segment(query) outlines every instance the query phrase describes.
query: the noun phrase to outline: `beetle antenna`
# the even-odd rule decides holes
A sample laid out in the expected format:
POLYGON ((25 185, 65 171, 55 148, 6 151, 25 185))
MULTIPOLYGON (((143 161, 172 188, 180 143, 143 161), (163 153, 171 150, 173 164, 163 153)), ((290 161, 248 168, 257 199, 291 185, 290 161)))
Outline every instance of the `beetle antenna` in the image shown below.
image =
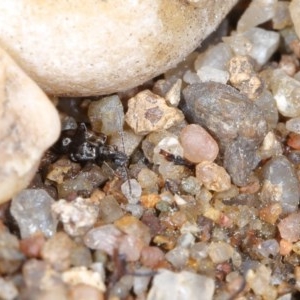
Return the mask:
MULTIPOLYGON (((118 109, 118 115, 120 127, 118 133, 121 139, 122 147, 123 148, 122 150, 126 155, 125 149, 124 134, 123 130, 124 126, 124 120, 122 123, 122 119, 120 115, 120 111, 118 109), (122 129, 121 127, 122 125, 122 129)), ((129 191, 131 197, 132 195, 132 189, 129 176, 129 173, 127 165, 125 165, 123 166, 125 171, 128 183, 129 191)), ((122 104, 121 103, 122 107, 123 112, 124 110, 124 108, 122 104)))

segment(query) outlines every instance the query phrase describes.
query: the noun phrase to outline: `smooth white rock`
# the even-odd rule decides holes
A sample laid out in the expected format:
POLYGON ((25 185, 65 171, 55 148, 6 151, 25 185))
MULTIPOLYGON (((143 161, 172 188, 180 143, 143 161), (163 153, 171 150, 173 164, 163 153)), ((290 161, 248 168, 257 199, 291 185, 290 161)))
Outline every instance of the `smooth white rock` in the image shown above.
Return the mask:
POLYGON ((37 169, 40 159, 47 148, 53 144, 60 134, 60 122, 57 111, 45 94, 19 67, 4 51, 0 48, 0 134, 0 204, 8 200, 29 184, 37 169))
POLYGON ((216 28, 237 0, 201 0, 197 1, 175 0, 136 0, 132 1, 124 0, 115 1, 73 0, 42 1, 30 0, 11 0, 9 1, 0 1, 0 43, 22 67, 46 92, 50 94, 75 96, 105 94, 127 89, 142 83, 174 66, 199 45, 202 40, 216 28))

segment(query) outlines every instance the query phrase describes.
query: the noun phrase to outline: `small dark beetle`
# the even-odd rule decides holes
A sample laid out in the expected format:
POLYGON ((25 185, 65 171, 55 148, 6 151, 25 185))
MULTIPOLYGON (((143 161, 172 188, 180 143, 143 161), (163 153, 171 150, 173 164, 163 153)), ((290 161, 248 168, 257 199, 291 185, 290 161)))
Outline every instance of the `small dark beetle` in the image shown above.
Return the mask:
POLYGON ((109 161, 113 163, 116 168, 121 167, 127 166, 129 159, 125 153, 120 151, 114 146, 106 144, 107 137, 104 135, 97 135, 93 132, 87 129, 85 123, 80 123, 76 131, 67 131, 63 132, 61 137, 57 143, 53 147, 54 151, 61 154, 68 154, 70 159, 75 162, 83 162, 94 161, 100 165, 105 161, 109 161))

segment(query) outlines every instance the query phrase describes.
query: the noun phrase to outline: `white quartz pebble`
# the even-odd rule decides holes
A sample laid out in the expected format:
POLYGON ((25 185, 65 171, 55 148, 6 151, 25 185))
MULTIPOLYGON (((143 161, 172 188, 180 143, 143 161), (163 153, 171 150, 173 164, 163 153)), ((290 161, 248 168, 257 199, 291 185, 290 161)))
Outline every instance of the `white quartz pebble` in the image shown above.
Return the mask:
POLYGON ((11 1, 0 1, 0 43, 14 58, 29 75, 49 94, 76 96, 104 94, 108 94, 136 86, 173 67, 197 47, 203 39, 215 29, 237 1, 233 0, 214 1, 201 0, 196 3, 182 0, 163 1, 159 0, 127 1, 129 0, 109 1, 80 0, 30 1, 9 0, 11 1))

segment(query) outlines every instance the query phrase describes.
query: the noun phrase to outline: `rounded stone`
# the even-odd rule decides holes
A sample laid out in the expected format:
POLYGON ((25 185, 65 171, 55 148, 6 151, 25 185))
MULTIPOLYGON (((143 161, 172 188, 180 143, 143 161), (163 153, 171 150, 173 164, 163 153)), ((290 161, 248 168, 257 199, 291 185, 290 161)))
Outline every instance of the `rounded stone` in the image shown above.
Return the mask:
POLYGON ((50 94, 71 96, 107 94, 130 88, 144 82, 174 66, 199 45, 202 40, 216 28, 237 0, 211 1, 201 0, 197 1, 177 0, 93 1, 68 0, 46 1, 27 0, 23 1, 13 0, 9 1, 0 1, 0 44, 41 87, 46 92, 50 94))
POLYGON ((0 48, 0 111, 1 115, 0 122, 0 166, 0 204, 8 200, 29 184, 37 169, 41 158, 45 150, 53 144, 60 134, 60 120, 57 112, 54 106, 43 92, 19 67, 11 58, 7 53, 0 48))
POLYGON ((199 163, 203 161, 214 161, 218 155, 219 149, 217 142, 213 138, 206 130, 199 125, 195 124, 190 124, 185 127, 180 133, 180 141, 183 148, 185 158, 194 163, 199 163))

